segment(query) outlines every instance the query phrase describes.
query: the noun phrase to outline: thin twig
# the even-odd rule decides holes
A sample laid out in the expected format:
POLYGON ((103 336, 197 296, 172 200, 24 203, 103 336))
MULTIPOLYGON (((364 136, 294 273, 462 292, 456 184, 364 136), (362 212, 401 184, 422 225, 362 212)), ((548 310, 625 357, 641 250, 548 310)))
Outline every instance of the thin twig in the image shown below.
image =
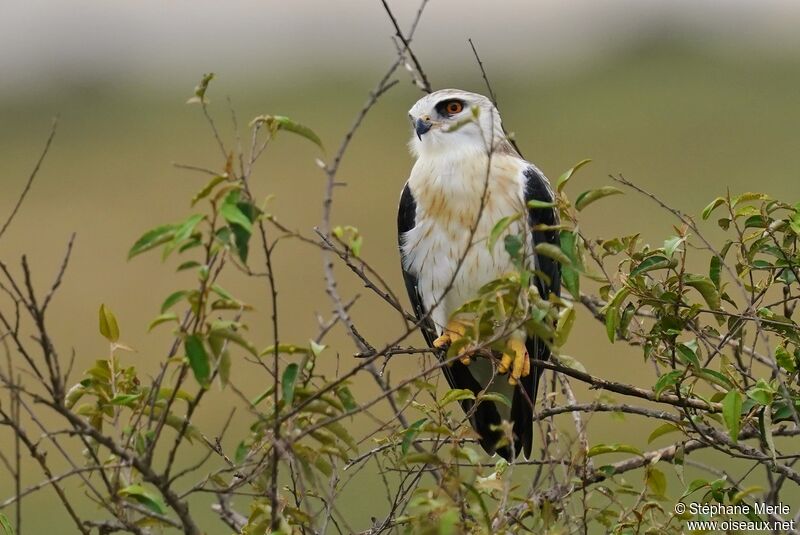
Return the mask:
POLYGON ((43 149, 34 167, 27 180, 22 192, 18 198, 14 207, 0 230, 0 237, 1 239, 17 214, 26 197, 29 192, 42 164, 50 149, 51 144, 56 132, 58 123, 57 117, 52 120, 50 132, 47 138, 43 149))

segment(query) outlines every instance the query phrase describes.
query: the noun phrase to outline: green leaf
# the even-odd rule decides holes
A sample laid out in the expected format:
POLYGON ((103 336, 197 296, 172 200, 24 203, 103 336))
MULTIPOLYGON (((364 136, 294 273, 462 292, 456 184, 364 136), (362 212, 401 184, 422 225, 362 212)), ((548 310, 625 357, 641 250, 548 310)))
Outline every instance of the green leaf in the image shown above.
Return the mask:
POLYGON ((753 192, 745 192, 734 198, 731 202, 732 206, 736 207, 739 203, 744 202, 758 200, 768 200, 769 196, 763 193, 753 192))
POLYGON ((284 404, 288 407, 292 405, 294 394, 296 379, 299 371, 299 367, 297 363, 292 363, 287 366, 282 375, 281 384, 284 404))
POLYGON ((237 447, 234 454, 234 460, 237 465, 242 464, 246 459, 249 452, 249 447, 244 441, 240 441, 237 447))
POLYGON ((174 235, 170 241, 165 247, 163 253, 163 258, 165 258, 177 247, 189 238, 193 234, 195 227, 206 217, 201 214, 193 214, 184 221, 176 226, 174 235))
POLYGON ((333 468, 331 464, 325 458, 321 456, 317 456, 314 460, 314 466, 327 477, 330 478, 333 472, 333 468))
POLYGON ((663 391, 670 387, 675 385, 681 377, 683 372, 679 370, 675 370, 664 374, 660 376, 655 385, 654 388, 655 395, 658 397, 663 391))
POLYGON ((735 493, 731 499, 731 504, 736 505, 742 502, 743 499, 750 495, 756 495, 762 493, 765 489, 761 486, 757 485, 753 485, 745 488, 735 493))
POLYGON ((404 460, 406 463, 429 464, 442 464, 441 459, 433 453, 429 452, 416 452, 405 456, 404 460))
POLYGON ((252 233, 252 224, 250 220, 240 209, 237 204, 225 202, 220 209, 220 213, 227 222, 233 224, 238 225, 249 233, 252 233))
POLYGON ((556 357, 558 363, 564 366, 584 373, 588 373, 586 367, 579 361, 573 357, 563 354, 561 354, 556 357))
POLYGON ((557 180, 556 185, 558 192, 561 192, 575 172, 592 161, 589 159, 584 159, 579 162, 560 176, 557 180))
POLYGON ((190 335, 186 337, 184 344, 190 366, 198 383, 205 387, 208 386, 210 371, 209 358, 201 338, 196 335, 190 335))
POLYGON ((566 343, 575 321, 576 315, 574 308, 570 306, 563 309, 559 314, 556 327, 556 334, 554 342, 556 346, 562 346, 566 343))
POLYGON ((147 331, 150 332, 152 329, 161 324, 172 321, 178 322, 178 315, 174 312, 167 312, 161 314, 152 320, 147 327, 147 331))
POLYGON ((578 270, 574 268, 579 266, 579 258, 577 246, 577 233, 563 230, 560 234, 560 245, 562 252, 571 260, 570 265, 566 265, 562 266, 562 274, 561 278, 564 285, 570 293, 576 299, 580 299, 580 276, 578 270))
POLYGON ((358 406, 351 391, 346 385, 337 389, 336 390, 336 395, 342 403, 344 407, 348 412, 355 410, 359 407, 358 406))
POLYGON ((682 497, 685 497, 694 492, 702 488, 708 487, 710 486, 708 481, 703 479, 694 479, 688 486, 682 497))
POLYGON ((536 253, 555 260, 561 264, 569 266, 572 265, 571 259, 563 252, 559 246, 552 244, 543 242, 536 245, 534 249, 536 253))
POLYGON ((137 502, 143 505, 155 513, 162 515, 166 513, 166 507, 162 501, 161 497, 149 491, 142 486, 137 484, 133 484, 119 490, 119 495, 123 497, 132 499, 137 502))
MULTIPOLYGON (((249 243, 252 232, 252 222, 256 221, 262 212, 255 206, 249 202, 239 200, 239 191, 231 191, 226 198, 225 204, 231 207, 225 209, 229 217, 234 219, 234 222, 228 218, 230 231, 233 234, 237 253, 242 262, 246 262, 249 251, 249 243)), ((229 243, 226 239, 224 243, 229 243)))
POLYGON ((477 405, 483 401, 491 401, 500 403, 505 405, 509 407, 512 405, 510 399, 506 396, 498 392, 485 392, 480 394, 477 398, 477 405))
POLYGON ((211 290, 218 295, 224 299, 232 301, 238 301, 232 294, 220 286, 215 284, 211 286, 211 290))
POLYGON ((195 86, 194 92, 194 96, 190 98, 187 102, 187 104, 191 104, 198 103, 207 104, 208 100, 204 97, 208 88, 209 84, 215 77, 214 73, 207 73, 203 75, 203 76, 197 86, 195 86))
POLYGON ((552 202, 542 201, 537 199, 533 199, 527 202, 528 208, 536 209, 540 209, 551 208, 556 206, 556 202, 552 202))
POLYGON ((672 423, 666 423, 653 430, 649 436, 647 440, 648 444, 652 443, 656 439, 667 434, 682 430, 682 428, 672 423))
POLYGON ((742 398, 740 394, 737 390, 730 390, 725 396, 722 401, 723 417, 731 439, 735 443, 737 442, 740 428, 740 424, 742 404, 742 398))
POLYGON ((665 241, 663 247, 666 255, 671 258, 674 254, 677 249, 686 239, 686 237, 673 236, 665 241))
POLYGON ((213 325, 210 334, 211 337, 218 337, 234 343, 240 346, 254 356, 258 356, 258 350, 247 340, 237 332, 226 326, 220 325, 213 325))
POLYGON ((759 384, 764 380, 759 380, 759 382, 747 392, 747 396, 757 402, 758 404, 766 406, 772 403, 774 396, 774 391, 770 388, 759 384))
POLYGON ((215 176, 199 191, 194 196, 191 201, 191 205, 192 207, 198 202, 209 195, 213 190, 215 186, 222 182, 228 180, 227 176, 215 176))
POLYGON ((423 424, 427 421, 427 418, 423 418, 411 424, 405 432, 403 438, 401 446, 401 452, 406 455, 414 439, 418 433, 423 424))
POLYGON ((789 223, 792 231, 798 236, 800 236, 800 210, 796 207, 796 211, 789 223))
POLYGON ((319 148, 324 150, 321 140, 314 131, 307 127, 294 121, 286 116, 274 115, 262 115, 254 119, 250 125, 265 124, 273 135, 280 130, 285 130, 301 136, 316 144, 319 148))
POLYGON ((177 271, 181 271, 193 268, 198 267, 201 265, 199 262, 193 260, 189 260, 180 264, 176 270, 177 271))
POLYGON ((252 406, 255 406, 272 394, 275 391, 274 386, 271 386, 264 391, 255 398, 250 402, 252 406))
POLYGON ((356 450, 357 448, 357 444, 356 442, 344 426, 338 422, 332 422, 326 425, 326 429, 332 433, 343 442, 346 443, 349 448, 356 450))
POLYGON ((717 289, 718 291, 720 288, 721 280, 720 275, 722 262, 719 256, 715 255, 711 257, 709 269, 709 278, 717 289))
POLYGON ((711 214, 715 209, 727 200, 721 197, 717 197, 703 209, 702 214, 702 219, 707 220, 711 214))
POLYGON ((99 330, 102 336, 111 342, 116 343, 119 339, 119 329, 117 321, 113 313, 102 303, 99 310, 99 330))
POLYGON ((459 532, 458 528, 459 516, 459 510, 455 508, 446 511, 439 516, 438 535, 455 535, 459 532))
MULTIPOLYGON (((475 119, 474 114, 472 117, 468 117, 460 119, 454 123, 448 123, 450 124, 441 130, 446 133, 451 133, 456 132, 465 126, 469 124, 475 124, 475 119)), ((472 107, 473 113, 476 107, 472 107)))
POLYGON ((171 240, 172 240, 176 226, 172 224, 168 224, 157 227, 143 234, 134 244, 129 251, 128 256, 128 260, 139 254, 171 240))
POLYGON ((697 349, 697 340, 691 341, 693 342, 681 343, 676 346, 677 351, 677 355, 681 361, 685 364, 692 366, 696 368, 701 368, 699 359, 696 353, 697 349))
MULTIPOLYGON (((162 400, 167 400, 173 397, 174 388, 163 387, 165 388, 160 388, 157 395, 157 399, 162 400)), ((179 390, 174 395, 176 399, 182 399, 188 403, 192 403, 194 401, 194 397, 189 393, 184 390, 179 390)), ((149 394, 150 390, 145 388, 145 392, 149 394)))
POLYGON ((630 324, 635 315, 636 311, 636 307, 632 303, 628 303, 622 311, 622 312, 617 330, 621 333, 620 336, 624 338, 628 338, 630 324))
POLYGON ((579 211, 581 211, 589 205, 596 201, 605 197, 624 193, 619 189, 612 186, 605 186, 600 188, 586 191, 580 194, 575 201, 575 208, 579 211))
POLYGON ((684 284, 694 288, 701 294, 709 308, 713 310, 719 310, 721 305, 721 300, 717 285, 713 282, 711 278, 702 275, 686 274, 684 277, 684 284))
POLYGON ((451 389, 443 396, 439 403, 442 408, 452 402, 457 401, 468 399, 475 399, 475 394, 471 390, 467 389, 451 389))
POLYGON ((703 368, 692 373, 694 375, 716 384, 726 390, 733 388, 733 385, 727 377, 718 371, 707 368, 703 368))
MULTIPOLYGON (((794 411, 790 405, 784 401, 773 403, 772 407, 774 411, 772 417, 773 422, 777 422, 789 420, 793 420, 794 411)), ((756 405, 750 400, 745 400, 743 405, 745 412, 748 408, 748 405, 756 405)), ((796 404, 795 408, 800 408, 796 404)))
POLYGON ((619 325, 619 309, 621 305, 630 293, 630 288, 624 287, 619 290, 604 308, 602 312, 605 314, 605 321, 606 333, 610 341, 613 343, 616 338, 617 329, 619 325))
POLYGON ((511 224, 520 219, 522 214, 519 213, 514 215, 501 218, 494 226, 490 233, 487 243, 487 247, 490 252, 492 252, 500 236, 508 229, 511 224))
POLYGON ((630 272, 630 278, 653 270, 669 268, 675 261, 660 255, 655 255, 646 258, 634 269, 630 272))
POLYGON ((223 387, 227 386, 229 382, 231 366, 231 359, 229 351, 225 350, 219 357, 218 366, 218 376, 220 381, 220 385, 223 387))
POLYGON ((320 344, 313 340, 309 340, 309 347, 312 353, 315 357, 319 357, 322 352, 328 347, 324 344, 320 344))
POLYGON ((618 444, 600 444, 593 446, 588 450, 587 455, 589 457, 593 457, 597 455, 609 453, 629 453, 641 456, 642 454, 641 450, 631 445, 616 443, 618 444))
POLYGON ((611 307, 606 311, 605 318, 604 322, 607 336, 609 340, 613 345, 616 338, 617 330, 619 323, 619 308, 615 306, 616 307, 611 307))
POLYGON ((511 258, 516 261, 520 259, 520 253, 523 248, 523 243, 518 235, 506 235, 504 238, 504 248, 511 258))
POLYGON ((767 228, 767 220, 760 215, 754 215, 749 217, 745 221, 744 228, 767 228))
POLYGON ((111 405, 115 405, 130 406, 137 400, 141 397, 142 392, 134 394, 119 394, 113 397, 110 401, 111 405))
POLYGON ((15 535, 15 530, 10 521, 6 515, 0 512, 0 528, 2 528, 4 532, 4 535, 15 535))
POLYGON ((363 235, 355 235, 350 241, 348 245, 354 257, 359 258, 363 244, 363 235))
POLYGON ((647 472, 647 484, 650 488, 652 492, 658 496, 664 496, 667 488, 667 482, 664 473, 658 469, 650 465, 647 472))
POLYGON ((174 292, 167 297, 161 305, 160 312, 164 313, 188 294, 189 292, 185 290, 180 290, 175 292, 174 292))
POLYGON ((778 365, 787 371, 791 373, 795 372, 797 368, 797 362, 794 356, 787 351, 785 347, 781 346, 777 346, 775 351, 775 355, 778 365))

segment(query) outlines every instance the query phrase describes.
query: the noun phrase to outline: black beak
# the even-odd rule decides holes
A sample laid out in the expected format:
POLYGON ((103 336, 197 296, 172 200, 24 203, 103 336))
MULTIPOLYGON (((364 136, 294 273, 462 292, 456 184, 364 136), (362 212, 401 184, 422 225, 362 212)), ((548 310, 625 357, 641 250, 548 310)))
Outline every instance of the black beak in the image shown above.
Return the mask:
POLYGON ((415 121, 414 125, 416 134, 420 140, 422 136, 430 130, 433 124, 429 121, 424 120, 420 118, 415 121))

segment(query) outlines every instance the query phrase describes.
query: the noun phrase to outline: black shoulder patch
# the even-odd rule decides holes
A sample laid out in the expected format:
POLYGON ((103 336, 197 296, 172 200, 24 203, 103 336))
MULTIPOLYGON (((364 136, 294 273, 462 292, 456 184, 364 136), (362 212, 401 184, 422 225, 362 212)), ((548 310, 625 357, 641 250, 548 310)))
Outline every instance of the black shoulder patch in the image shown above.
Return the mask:
POLYGON ((415 224, 416 208, 416 202, 407 183, 402 192, 399 205, 397 224, 398 226, 398 240, 402 235, 402 234, 414 228, 415 224))
MULTIPOLYGON (((538 393, 538 386, 543 369, 537 367, 537 371, 522 379, 519 388, 515 389, 512 405, 511 417, 514 423, 513 428, 514 434, 518 439, 527 459, 531 457, 533 438, 533 408, 531 402, 535 403, 538 393)), ((535 277, 534 281, 541 295, 546 298, 550 294, 560 295, 561 273, 561 266, 557 261, 545 256, 539 256, 536 260, 541 277, 535 277)), ((530 166, 523 173, 526 179, 525 194, 526 203, 532 200, 549 203, 555 200, 547 180, 537 168, 530 166)), ((552 207, 528 208, 528 223, 532 229, 538 226, 555 226, 558 222, 557 208, 552 207)), ((531 358, 549 360, 550 350, 546 343, 534 336, 526 339, 526 347, 531 358)), ((560 239, 558 229, 532 230, 532 232, 533 244, 546 243, 558 245, 560 239)))

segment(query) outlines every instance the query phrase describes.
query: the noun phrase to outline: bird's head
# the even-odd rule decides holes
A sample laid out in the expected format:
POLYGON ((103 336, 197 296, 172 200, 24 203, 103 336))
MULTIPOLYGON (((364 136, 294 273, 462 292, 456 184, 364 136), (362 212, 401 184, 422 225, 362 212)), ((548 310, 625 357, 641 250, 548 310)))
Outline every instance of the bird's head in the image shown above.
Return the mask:
POLYGON ((433 155, 458 151, 480 151, 487 153, 511 147, 504 132, 498 111, 490 99, 482 95, 456 89, 445 89, 428 94, 415 103, 409 111, 413 134, 410 144, 411 150, 416 156, 433 155))

